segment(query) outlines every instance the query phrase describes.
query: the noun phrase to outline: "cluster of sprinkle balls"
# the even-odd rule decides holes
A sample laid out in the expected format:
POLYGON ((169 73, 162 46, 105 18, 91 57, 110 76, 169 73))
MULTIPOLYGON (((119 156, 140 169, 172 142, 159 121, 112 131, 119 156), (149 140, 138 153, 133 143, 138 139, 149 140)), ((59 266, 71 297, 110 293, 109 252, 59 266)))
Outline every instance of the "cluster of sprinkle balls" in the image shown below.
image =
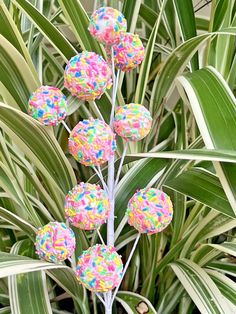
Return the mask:
POLYGON ((123 268, 123 264, 121 258, 117 253, 114 247, 111 246, 101 245, 98 244, 83 252, 83 253, 78 259, 77 267, 76 272, 77 278, 81 284, 82 284, 88 289, 92 291, 101 292, 106 292, 111 290, 119 285, 122 275, 123 268))
POLYGON ((61 90, 55 87, 49 86, 41 86, 30 96, 29 103, 28 112, 33 118, 37 120, 44 125, 53 126, 57 125, 65 118, 67 114, 67 104, 65 95, 61 91, 61 90))
POLYGON ((90 19, 89 28, 90 33, 100 42, 106 45, 110 46, 120 42, 125 34, 127 30, 127 22, 122 13, 115 9, 111 7, 101 7, 92 14, 90 19))
POLYGON ((82 100, 92 101, 102 96, 106 89, 111 87, 112 81, 111 77, 112 73, 110 68, 105 60, 99 55, 93 52, 84 51, 71 58, 67 64, 64 74, 64 84, 67 89, 71 92, 71 94, 82 100))
POLYGON ((111 156, 113 156, 116 149, 115 134, 107 124, 101 120, 92 118, 89 120, 84 120, 79 122, 72 131, 69 138, 69 150, 73 157, 81 163, 87 166, 101 165, 109 160, 111 156))
POLYGON ((141 233, 154 234, 160 232, 166 228, 170 223, 172 219, 173 213, 173 206, 169 196, 160 190, 153 188, 148 188, 146 189, 142 189, 133 195, 128 204, 127 213, 128 219, 128 223, 136 229, 141 233))
POLYGON ((68 258, 72 255, 75 249, 75 237, 74 233, 71 229, 67 227, 65 223, 51 222, 46 225, 38 229, 36 237, 35 248, 36 246, 36 252, 39 256, 41 258, 48 261, 56 263, 63 261, 68 258))
POLYGON ((131 103, 117 108, 114 120, 114 128, 117 134, 126 140, 131 141, 138 141, 142 139, 150 132, 152 124, 152 118, 149 111, 142 105, 136 104, 131 103))
POLYGON ((66 217, 72 225, 81 229, 88 230, 92 230, 97 228, 106 222, 110 209, 110 204, 107 193, 98 185, 87 183, 81 183, 74 187, 67 195, 65 201, 65 213, 66 217))
MULTIPOLYGON (((129 71, 135 68, 143 61, 144 57, 144 47, 138 35, 130 33, 126 33, 121 42, 113 46, 114 56, 114 61, 116 68, 120 69, 122 71, 129 71)), ((110 54, 109 50, 107 48, 108 54, 109 55, 110 54)))

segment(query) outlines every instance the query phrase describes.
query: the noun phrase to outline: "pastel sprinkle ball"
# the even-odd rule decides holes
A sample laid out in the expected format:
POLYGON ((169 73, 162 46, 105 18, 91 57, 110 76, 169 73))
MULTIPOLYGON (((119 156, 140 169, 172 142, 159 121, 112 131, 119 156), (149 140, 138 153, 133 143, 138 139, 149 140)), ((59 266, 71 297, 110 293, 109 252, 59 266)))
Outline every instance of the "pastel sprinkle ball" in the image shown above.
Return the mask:
POLYGON ((115 248, 111 246, 101 245, 98 244, 83 252, 83 253, 78 259, 76 271, 77 278, 81 284, 91 291, 98 292, 106 292, 111 290, 119 285, 122 275, 123 268, 123 264, 121 258, 117 253, 115 248))
POLYGON ((112 45, 121 41, 127 30, 127 22, 125 18, 122 13, 115 9, 111 7, 101 7, 92 14, 90 19, 89 28, 88 28, 92 36, 93 36, 100 42, 106 45, 112 45))
POLYGON ((117 108, 114 120, 114 128, 116 133, 123 138, 128 141, 138 141, 142 139, 150 132, 152 124, 152 118, 149 111, 142 105, 138 104, 131 103, 117 108))
POLYGON ((142 189, 135 193, 128 203, 127 215, 128 217, 128 223, 136 229, 141 233, 154 234, 160 232, 166 228, 170 223, 172 219, 173 215, 173 206, 169 196, 160 190, 153 188, 148 188, 146 189, 142 189))
POLYGON ((64 76, 64 84, 66 88, 70 91, 72 95, 76 96, 78 99, 83 100, 92 101, 98 98, 100 98, 107 88, 109 89, 112 84, 112 72, 106 61, 99 55, 93 52, 83 51, 69 60, 65 69, 64 76))
MULTIPOLYGON (((126 33, 126 34, 122 39, 122 41, 117 44, 113 46, 114 59, 115 67, 121 70, 122 71, 129 71, 137 67, 143 61, 145 53, 144 47, 138 35, 130 33, 126 33)), ((108 56, 109 58, 109 54, 108 52, 108 56)))
POLYGON ((35 119, 41 123, 45 125, 52 126, 58 125, 62 120, 64 120, 67 114, 67 107, 66 96, 62 93, 60 89, 50 86, 41 86, 30 96, 29 101, 28 113, 35 119))
POLYGON ((69 140, 69 151, 73 157, 81 163, 87 166, 101 165, 109 160, 113 156, 116 149, 116 145, 115 134, 110 127, 110 126, 101 120, 97 119, 90 118, 89 120, 85 120, 81 121, 75 126, 70 135, 69 140))
POLYGON ((106 222, 110 209, 110 205, 107 193, 98 185, 87 183, 81 183, 74 187, 67 195, 65 201, 65 216, 73 226, 86 230, 92 230, 97 228, 106 222))
POLYGON ((36 246, 36 252, 39 256, 41 258, 48 261, 56 263, 60 262, 65 260, 71 256, 75 249, 75 237, 74 233, 71 229, 67 227, 65 223, 51 222, 46 225, 38 229, 36 237, 35 248, 36 246))

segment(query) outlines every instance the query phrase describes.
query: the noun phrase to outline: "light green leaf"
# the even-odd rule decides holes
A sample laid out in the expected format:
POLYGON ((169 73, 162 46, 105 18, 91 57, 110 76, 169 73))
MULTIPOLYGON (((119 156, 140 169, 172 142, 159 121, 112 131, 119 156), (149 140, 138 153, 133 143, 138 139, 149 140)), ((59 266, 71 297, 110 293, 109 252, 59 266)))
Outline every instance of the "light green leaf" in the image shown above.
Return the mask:
POLYGON ((200 267, 196 264, 186 259, 182 259, 170 264, 171 267, 189 295, 198 308, 201 313, 208 314, 221 314, 230 313, 228 306, 224 299, 222 295, 215 284, 207 273, 200 267))
POLYGON ((116 300, 122 305, 127 312, 128 314, 132 314, 136 312, 139 313, 147 313, 154 314, 156 313, 155 309, 148 299, 138 294, 132 292, 126 291, 119 291, 117 294, 116 300))
MULTIPOLYGON (((10 303, 11 309, 13 313, 23 314, 27 313, 42 314, 50 314, 52 313, 47 286, 45 272, 41 271, 37 271, 30 273, 26 274, 22 274, 9 276, 8 280, 10 303), (23 298, 27 298, 27 302, 22 302, 23 298)), ((11 250, 11 254, 18 254, 31 255, 34 251, 34 247, 29 240, 23 240, 13 246, 11 250)))
MULTIPOLYGON (((236 132, 236 104, 234 96, 221 75, 213 68, 209 67, 178 78, 180 92, 183 97, 182 90, 183 87, 187 95, 200 131, 207 148, 210 149, 217 149, 236 150, 236 141, 234 135, 236 132)), ((234 212, 236 213, 236 177, 233 175, 236 170, 236 165, 214 162, 215 169, 234 212)))
POLYGON ((39 30, 51 43, 58 51, 64 59, 65 61, 70 58, 76 54, 76 50, 70 43, 53 24, 32 5, 29 1, 23 0, 13 0, 14 4, 26 13, 28 17, 36 26, 39 30))
POLYGON ((230 204, 217 176, 214 175, 202 169, 193 168, 166 182, 165 185, 169 188, 173 189, 198 201, 210 207, 215 209, 220 212, 233 218, 235 218, 235 214, 230 204))

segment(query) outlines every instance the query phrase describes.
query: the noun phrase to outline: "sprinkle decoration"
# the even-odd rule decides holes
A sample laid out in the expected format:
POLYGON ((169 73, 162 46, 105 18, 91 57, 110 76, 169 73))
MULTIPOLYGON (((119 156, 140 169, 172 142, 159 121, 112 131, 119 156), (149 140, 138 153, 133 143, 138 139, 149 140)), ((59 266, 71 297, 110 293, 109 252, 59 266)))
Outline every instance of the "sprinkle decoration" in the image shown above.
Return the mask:
POLYGON ((139 104, 135 104, 131 103, 117 108, 114 120, 114 128, 116 133, 123 138, 128 141, 138 141, 142 139, 150 132, 152 124, 152 118, 149 111, 143 106, 139 104))
POLYGON ((98 292, 106 292, 111 290, 119 285, 122 275, 123 268, 123 264, 121 258, 117 253, 114 247, 111 246, 101 245, 98 244, 83 252, 83 253, 78 259, 77 267, 76 272, 77 278, 81 284, 91 291, 98 292))
POLYGON ((81 121, 75 126, 70 135, 69 140, 69 150, 72 156, 81 163, 87 166, 101 165, 109 160, 111 156, 113 156, 116 149, 115 133, 112 130, 109 125, 102 121, 102 120, 90 118, 89 120, 85 120, 81 121))
POLYGON ((55 87, 49 86, 41 86, 30 96, 29 103, 28 112, 33 118, 37 120, 41 123, 48 126, 54 126, 59 124, 63 120, 64 120, 67 114, 67 104, 65 95, 61 91, 61 90, 55 87))
POLYGON ((93 52, 83 51, 69 60, 65 69, 64 76, 64 84, 66 88, 70 91, 72 95, 76 96, 78 99, 83 100, 92 101, 98 98, 100 98, 107 88, 109 89, 112 84, 112 72, 106 61, 99 55, 93 52))
POLYGON ((36 252, 39 256, 41 258, 48 261, 56 263, 63 261, 68 258, 72 255, 75 249, 75 237, 74 233, 71 229, 67 227, 65 223, 51 222, 46 225, 38 229, 36 237, 35 248, 36 246, 36 252))
POLYGON ((66 217, 72 225, 78 228, 86 230, 92 230, 97 228, 106 222, 110 209, 110 204, 107 193, 98 185, 87 183, 80 182, 80 184, 75 186, 67 195, 65 201, 65 215, 66 217))
POLYGON ((112 45, 121 41, 127 30, 127 22, 122 13, 115 9, 111 7, 101 7, 93 13, 90 19, 89 28, 88 28, 92 36, 94 36, 97 40, 106 45, 112 45))
POLYGON ((128 203, 128 208, 126 213, 128 217, 128 223, 136 229, 141 233, 154 234, 160 232, 166 228, 170 223, 172 219, 173 215, 173 206, 169 196, 160 190, 153 188, 145 188, 147 189, 142 189, 135 193, 128 203))
MULTIPOLYGON (((130 33, 126 33, 125 35, 119 43, 113 46, 115 67, 120 70, 126 72, 127 72, 137 67, 143 61, 145 52, 144 47, 138 35, 130 33)), ((108 57, 110 63, 111 61, 111 51, 108 47, 106 50, 108 57)))

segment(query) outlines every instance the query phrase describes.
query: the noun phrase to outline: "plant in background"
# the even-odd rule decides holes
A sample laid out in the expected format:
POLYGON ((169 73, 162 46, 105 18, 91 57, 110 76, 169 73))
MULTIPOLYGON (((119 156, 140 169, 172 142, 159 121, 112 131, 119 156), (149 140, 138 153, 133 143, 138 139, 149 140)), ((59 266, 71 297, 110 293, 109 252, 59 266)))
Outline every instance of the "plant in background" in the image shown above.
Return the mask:
MULTIPOLYGON (((91 24, 80 0, 37 1, 35 5, 25 0, 13 0, 0 2, 1 38, 0 44, 1 88, 0 121, 0 196, 1 237, 0 246, 0 304, 4 313, 99 313, 104 311, 104 305, 114 301, 113 311, 133 313, 235 313, 236 293, 234 258, 236 254, 235 241, 236 211, 235 192, 235 96, 235 1, 212 1, 210 19, 199 18, 191 1, 162 1, 156 0, 113 2, 111 6, 118 7, 127 19, 127 25, 118 12, 104 24, 102 8, 92 15, 91 24), (70 260, 55 264, 39 260, 35 252, 34 242, 38 229, 53 221, 64 221, 65 211, 76 239, 76 249, 70 260), (47 97, 41 95, 38 103, 31 99, 32 115, 55 127, 43 126, 27 114, 29 96, 43 85, 47 96, 49 86, 57 86, 52 101, 48 98, 46 107, 36 110, 47 97), (174 208, 174 218, 169 227, 162 232, 137 237, 137 232, 161 230, 160 222, 152 218, 157 209, 152 203, 162 199, 164 212, 160 219, 165 224, 169 224, 172 214, 170 201, 166 194, 170 195, 174 208), (98 76, 89 75, 83 80, 84 54, 90 54, 91 62, 86 64, 86 71, 104 73, 92 95, 98 76), (112 269, 113 276, 102 286, 99 264, 102 259, 105 271, 112 269), (89 29, 103 43, 109 41, 113 48, 106 47, 107 57, 110 66, 106 66, 104 49, 90 34, 89 29), (74 275, 76 256, 81 256, 77 271, 80 282, 98 294, 87 292, 74 275), (87 125, 98 130, 92 138, 90 148, 86 145, 88 136, 87 125), (86 225, 80 215, 83 200, 91 210, 81 213, 87 217, 86 225), (120 39, 114 42, 116 19, 120 21, 120 39), (116 251, 100 244, 107 235, 109 245, 116 246, 116 251), (117 136, 115 144, 114 133, 108 125, 114 118, 114 129, 124 140, 117 136), (137 36, 130 35, 138 32, 145 46, 145 56, 137 36), (122 255, 126 273, 119 288, 119 283, 124 273, 119 255, 122 255), (75 97, 64 88, 64 67, 67 62, 65 85, 75 97), (129 72, 131 66, 139 64, 144 57, 141 67, 129 72), (84 188, 88 193, 81 201, 79 197, 84 188), (110 79, 113 71, 113 88, 109 91, 110 79), (106 27, 112 27, 105 35, 101 31, 106 27), (151 133, 145 134, 151 123, 153 117, 151 133), (103 222, 108 218, 108 233, 103 222), (100 207, 99 217, 92 215, 100 207), (99 205, 93 206, 90 195, 99 205), (109 292, 116 285, 119 291, 109 292), (133 53, 139 56, 133 63, 133 53), (111 256, 111 266, 105 262, 111 256), (115 76, 113 61, 118 70, 115 76), (88 277, 94 279, 90 286, 88 277), (67 97, 67 105, 61 91, 67 97), (95 155, 96 144, 100 148, 95 155), (115 114, 115 99, 118 106, 115 114), (70 131, 69 148, 67 144, 70 131)), ((42 241, 46 247, 45 255, 67 257, 67 252, 62 249, 70 242, 73 251, 73 238, 61 238, 54 225, 40 234, 47 239, 49 233, 59 238, 57 250, 49 243, 42 241)))

